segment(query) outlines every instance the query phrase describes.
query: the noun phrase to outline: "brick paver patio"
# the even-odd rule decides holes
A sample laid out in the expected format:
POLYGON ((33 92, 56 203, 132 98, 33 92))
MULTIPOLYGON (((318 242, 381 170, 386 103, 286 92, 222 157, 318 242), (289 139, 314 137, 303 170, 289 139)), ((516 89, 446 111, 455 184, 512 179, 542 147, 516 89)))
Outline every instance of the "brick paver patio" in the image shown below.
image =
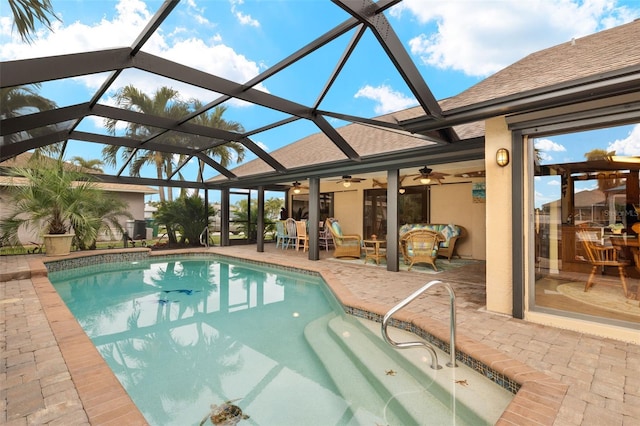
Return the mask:
MULTIPOLYGON (((342 299, 371 310, 380 308, 383 312, 429 280, 436 278, 453 284, 457 297, 458 340, 462 347, 487 353, 486 358, 496 368, 509 369, 526 382, 501 420, 501 424, 612 425, 640 425, 640 346, 622 342, 525 322, 484 311, 484 269, 482 264, 436 275, 403 272, 391 273, 382 268, 347 264, 326 259, 327 253, 322 251, 322 261, 308 261, 306 253, 276 249, 266 244, 264 253, 257 253, 254 246, 211 248, 211 252, 320 271, 342 299)), ((2 411, 0 423, 10 425, 44 424, 61 425, 102 424, 145 424, 144 420, 47 280, 40 255, 0 257, 0 403, 2 411)), ((407 307, 408 314, 427 322, 432 319, 446 323, 448 316, 448 298, 423 296, 407 307)))

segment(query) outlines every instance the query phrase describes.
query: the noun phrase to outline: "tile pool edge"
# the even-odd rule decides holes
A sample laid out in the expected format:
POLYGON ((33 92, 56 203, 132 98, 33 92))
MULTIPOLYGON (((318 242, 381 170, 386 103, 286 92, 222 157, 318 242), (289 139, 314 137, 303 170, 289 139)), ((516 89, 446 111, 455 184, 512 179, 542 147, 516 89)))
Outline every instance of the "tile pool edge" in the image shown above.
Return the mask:
MULTIPOLYGON (((86 393, 83 384, 83 363, 77 367, 73 352, 60 343, 71 330, 67 320, 62 330, 51 325, 86 411, 92 423, 94 414, 103 415, 106 406, 110 406, 109 397, 118 401, 116 414, 123 413, 130 415, 124 405, 130 403, 141 418, 142 423, 134 422, 129 424, 144 424, 144 419, 82 329, 62 302, 46 275, 49 268, 57 270, 93 264, 138 260, 156 257, 161 258, 213 255, 295 272, 321 276, 348 314, 378 322, 391 307, 361 300, 345 287, 329 267, 319 262, 301 267, 292 259, 260 259, 260 253, 256 251, 256 258, 252 259, 221 253, 216 249, 193 249, 152 252, 148 249, 84 253, 68 258, 43 258, 30 262, 33 281, 40 297, 41 292, 46 299, 51 297, 48 293, 52 290, 60 301, 50 304, 47 299, 41 301, 50 323, 50 310, 54 320, 61 310, 66 310, 85 339, 73 333, 76 343, 90 346, 84 351, 82 362, 86 363, 91 359, 91 364, 104 366, 94 371, 91 380, 106 384, 103 389, 109 389, 105 396, 86 393), (63 334, 59 338, 58 331, 63 334)), ((520 424, 533 421, 538 424, 553 425, 568 388, 565 384, 506 355, 458 332, 457 337, 457 359, 516 395, 496 424, 520 424)), ((412 332, 448 352, 448 329, 444 324, 419 314, 402 311, 395 315, 391 325, 412 332)))

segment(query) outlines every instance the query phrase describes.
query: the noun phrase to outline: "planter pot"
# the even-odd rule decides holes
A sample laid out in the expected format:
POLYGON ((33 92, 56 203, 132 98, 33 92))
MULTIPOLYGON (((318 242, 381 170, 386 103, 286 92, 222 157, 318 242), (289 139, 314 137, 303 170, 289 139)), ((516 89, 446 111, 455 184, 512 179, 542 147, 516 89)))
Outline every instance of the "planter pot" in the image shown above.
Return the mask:
POLYGON ((70 254, 71 245, 74 235, 72 234, 45 234, 44 237, 44 243, 46 252, 46 256, 62 256, 70 254))

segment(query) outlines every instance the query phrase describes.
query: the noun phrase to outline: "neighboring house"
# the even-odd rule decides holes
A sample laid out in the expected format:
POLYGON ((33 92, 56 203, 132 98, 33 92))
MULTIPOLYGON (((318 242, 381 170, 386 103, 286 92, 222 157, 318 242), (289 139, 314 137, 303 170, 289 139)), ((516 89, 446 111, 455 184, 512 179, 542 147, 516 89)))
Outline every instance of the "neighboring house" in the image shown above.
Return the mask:
MULTIPOLYGON (((126 202, 129 206, 128 210, 135 219, 141 220, 145 218, 145 205, 144 201, 145 195, 157 194, 157 190, 147 186, 96 182, 96 188, 113 193, 118 197, 126 202)), ((7 187, 13 185, 19 185, 22 179, 5 176, 0 176, 0 219, 6 217, 11 210, 10 196, 7 191, 7 187)), ((23 153, 12 159, 0 163, 0 167, 23 167, 27 165, 32 154, 28 153, 23 153)), ((40 242, 43 240, 36 230, 31 230, 21 229, 19 235, 20 241, 24 244, 28 244, 31 242, 40 242)), ((121 221, 122 228, 126 230, 126 224, 127 218, 123 217, 121 221)), ((115 238, 119 240, 123 237, 116 233, 115 238)), ((82 170, 87 173, 95 173, 95 171, 89 170, 82 170)), ((77 168, 77 166, 69 164, 69 167, 77 168)), ((108 238, 105 234, 102 239, 108 238)))

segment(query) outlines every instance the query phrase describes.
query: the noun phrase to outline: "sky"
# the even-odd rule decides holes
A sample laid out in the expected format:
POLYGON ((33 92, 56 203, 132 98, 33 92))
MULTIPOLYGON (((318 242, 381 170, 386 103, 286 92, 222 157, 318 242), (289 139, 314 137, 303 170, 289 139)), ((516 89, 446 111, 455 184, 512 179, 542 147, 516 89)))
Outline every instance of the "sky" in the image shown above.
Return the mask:
MULTIPOLYGON (((436 98, 441 99, 458 94, 481 80, 533 52, 640 18, 640 0, 515 0, 461 1, 405 0, 386 12, 386 16, 436 98)), ((144 45, 144 51, 239 82, 246 82, 349 17, 345 12, 327 0, 183 0, 156 34, 144 45)), ((22 42, 15 31, 7 0, 0 0, 0 60, 4 61, 126 46, 130 46, 162 3, 158 0, 51 0, 59 21, 53 21, 53 32, 41 27, 31 45, 22 42)), ((367 33, 320 108, 365 117, 372 117, 418 105, 416 101, 371 34, 367 33)), ((279 75, 262 82, 259 89, 308 105, 313 104, 352 34, 347 34, 279 75)), ((105 80, 103 74, 42 84, 41 94, 63 106, 87 101, 105 80)), ((117 81, 116 88, 134 82, 136 87, 150 94, 162 85, 170 85, 179 90, 184 99, 211 100, 214 95, 150 75, 140 79, 141 71, 124 71, 117 81)), ((246 130, 255 129, 285 116, 234 100, 226 104, 225 119, 240 122, 246 130)), ((535 141, 547 162, 583 161, 586 144, 584 140, 576 144, 569 138, 550 138, 535 141)), ((252 139, 269 152, 319 130, 309 123, 298 122, 287 127, 255 135, 252 139)), ((611 145, 620 153, 640 155, 640 131, 637 126, 625 126, 589 141, 600 148, 611 145)), ((70 144, 74 154, 87 158, 100 158, 100 146, 77 142, 70 144)), ((80 130, 106 134, 101 119, 84 120, 80 130)), ((115 91, 111 91, 99 102, 114 105, 115 91)), ((194 167, 185 169, 185 178, 196 179, 194 167)))

